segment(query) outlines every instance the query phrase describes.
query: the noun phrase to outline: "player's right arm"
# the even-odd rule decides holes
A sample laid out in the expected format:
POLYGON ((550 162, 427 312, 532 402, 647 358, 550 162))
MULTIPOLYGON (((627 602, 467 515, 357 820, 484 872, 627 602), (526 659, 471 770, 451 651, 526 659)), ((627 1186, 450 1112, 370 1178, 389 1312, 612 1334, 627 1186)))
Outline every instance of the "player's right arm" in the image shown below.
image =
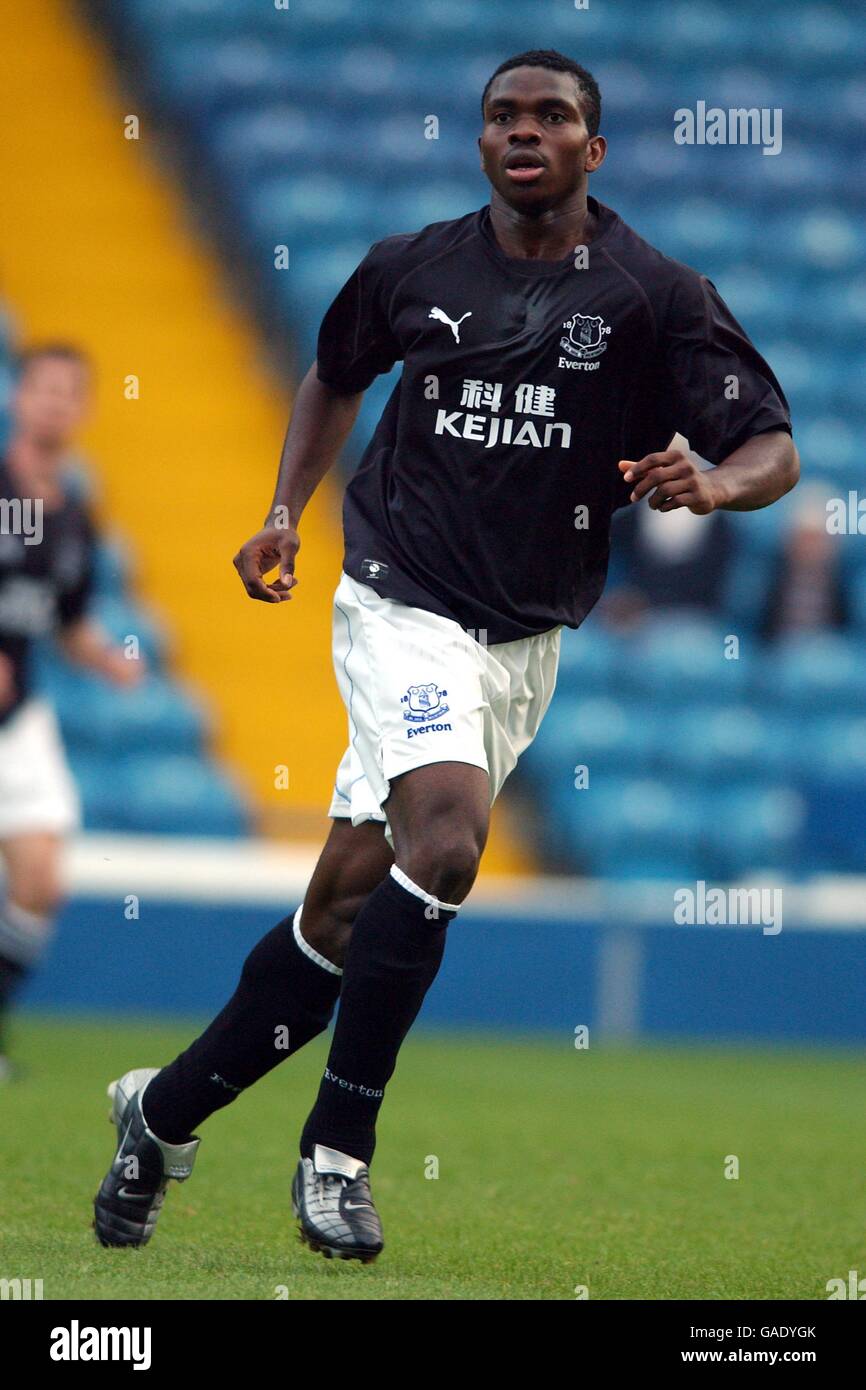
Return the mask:
POLYGON ((283 451, 274 499, 264 528, 244 544, 234 561, 249 596, 272 604, 290 598, 295 583, 294 562, 300 543, 296 529, 303 509, 320 481, 335 462, 355 422, 363 395, 377 375, 389 372, 402 354, 402 346, 393 333, 389 311, 389 268, 397 265, 405 237, 394 237, 375 243, 334 299, 320 326, 315 363, 299 387, 283 451), (278 566, 279 576, 268 585, 263 577, 278 566))
POLYGON ((315 362, 298 389, 282 452, 275 493, 264 527, 245 543, 233 560, 249 597, 274 604, 291 598, 291 590, 298 581, 294 574, 295 560, 300 544, 297 528, 303 510, 321 480, 336 461, 354 425, 364 392, 351 393, 341 392, 319 379, 315 362), (278 566, 279 574, 270 584, 263 577, 278 566))

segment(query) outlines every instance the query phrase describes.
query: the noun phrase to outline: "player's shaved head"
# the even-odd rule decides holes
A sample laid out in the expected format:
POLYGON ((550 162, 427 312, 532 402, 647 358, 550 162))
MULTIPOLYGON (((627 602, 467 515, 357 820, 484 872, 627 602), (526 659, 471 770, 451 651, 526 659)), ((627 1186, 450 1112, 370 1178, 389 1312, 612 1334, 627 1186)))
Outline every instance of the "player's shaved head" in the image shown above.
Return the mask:
POLYGON ((601 115, 601 94, 597 83, 589 71, 573 60, 555 50, 529 50, 505 60, 490 77, 482 93, 481 104, 483 116, 488 94, 492 85, 499 76, 518 67, 541 67, 551 71, 571 74, 575 79, 584 119, 589 135, 594 136, 598 133, 601 115))
POLYGON ((574 197, 585 202, 587 177, 599 167, 606 154, 606 140, 591 129, 597 126, 600 109, 598 89, 590 74, 562 55, 545 51, 517 55, 500 66, 486 86, 483 104, 483 128, 478 140, 482 170, 492 186, 491 202, 533 219, 550 215, 553 209, 563 210, 574 197))

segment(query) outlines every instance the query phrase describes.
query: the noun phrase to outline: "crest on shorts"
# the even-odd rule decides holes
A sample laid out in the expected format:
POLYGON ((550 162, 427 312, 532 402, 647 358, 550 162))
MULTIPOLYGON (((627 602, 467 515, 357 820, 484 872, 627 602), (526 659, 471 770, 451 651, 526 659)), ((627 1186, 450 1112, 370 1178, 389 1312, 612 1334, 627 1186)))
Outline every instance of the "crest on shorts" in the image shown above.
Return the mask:
POLYGON ((419 723, 438 718, 448 712, 449 707, 442 703, 442 697, 447 695, 447 690, 440 689, 434 681, 430 683, 410 686, 401 698, 401 704, 408 704, 408 709, 403 711, 403 718, 412 722, 419 723))
POLYGON ((576 313, 562 325, 569 331, 569 336, 560 340, 560 347, 572 356, 584 360, 592 359, 600 355, 607 347, 606 337, 611 331, 610 326, 606 326, 601 316, 588 316, 576 313))

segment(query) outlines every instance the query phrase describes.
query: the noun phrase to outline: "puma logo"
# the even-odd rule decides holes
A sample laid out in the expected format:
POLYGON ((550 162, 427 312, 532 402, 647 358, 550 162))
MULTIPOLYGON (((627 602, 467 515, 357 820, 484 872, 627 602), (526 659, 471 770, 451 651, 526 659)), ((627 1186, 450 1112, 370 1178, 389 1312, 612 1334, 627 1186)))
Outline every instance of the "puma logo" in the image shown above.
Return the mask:
POLYGON ((459 327, 465 319, 471 316, 471 310, 464 314, 460 319, 455 322, 442 310, 438 306, 431 309, 428 317, 447 324, 453 332, 456 344, 460 344, 459 327))

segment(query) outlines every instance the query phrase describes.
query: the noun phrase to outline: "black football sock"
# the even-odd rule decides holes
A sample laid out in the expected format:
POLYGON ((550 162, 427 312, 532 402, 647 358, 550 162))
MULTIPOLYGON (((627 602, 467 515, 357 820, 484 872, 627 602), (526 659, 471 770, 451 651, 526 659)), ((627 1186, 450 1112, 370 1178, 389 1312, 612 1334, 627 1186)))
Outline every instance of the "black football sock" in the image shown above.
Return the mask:
POLYGON ((415 1019, 443 958, 447 925, 456 914, 457 905, 444 903, 419 888, 396 865, 366 900, 354 922, 345 962, 339 1011, 325 1074, 301 1139, 301 1156, 311 1158, 316 1143, 370 1163, 375 1147, 375 1123, 387 1083, 393 1073, 401 1043, 415 1019))
POLYGON ((300 932, 301 907, 294 917, 287 917, 262 938, 246 959, 236 992, 202 1035, 149 1082, 141 1105, 148 1127, 167 1143, 184 1143, 207 1116, 231 1102, 243 1091, 324 1030, 330 1021, 340 990, 342 972, 313 950, 300 932))
POLYGON ((0 1054, 5 1050, 5 1023, 12 997, 38 963, 51 937, 53 924, 52 919, 33 913, 8 900, 0 905, 0 1054))
POLYGON ((19 963, 8 958, 0 950, 0 1057, 5 1053, 7 1044, 6 1031, 6 1021, 9 1004, 14 993, 29 973, 26 968, 19 963))

